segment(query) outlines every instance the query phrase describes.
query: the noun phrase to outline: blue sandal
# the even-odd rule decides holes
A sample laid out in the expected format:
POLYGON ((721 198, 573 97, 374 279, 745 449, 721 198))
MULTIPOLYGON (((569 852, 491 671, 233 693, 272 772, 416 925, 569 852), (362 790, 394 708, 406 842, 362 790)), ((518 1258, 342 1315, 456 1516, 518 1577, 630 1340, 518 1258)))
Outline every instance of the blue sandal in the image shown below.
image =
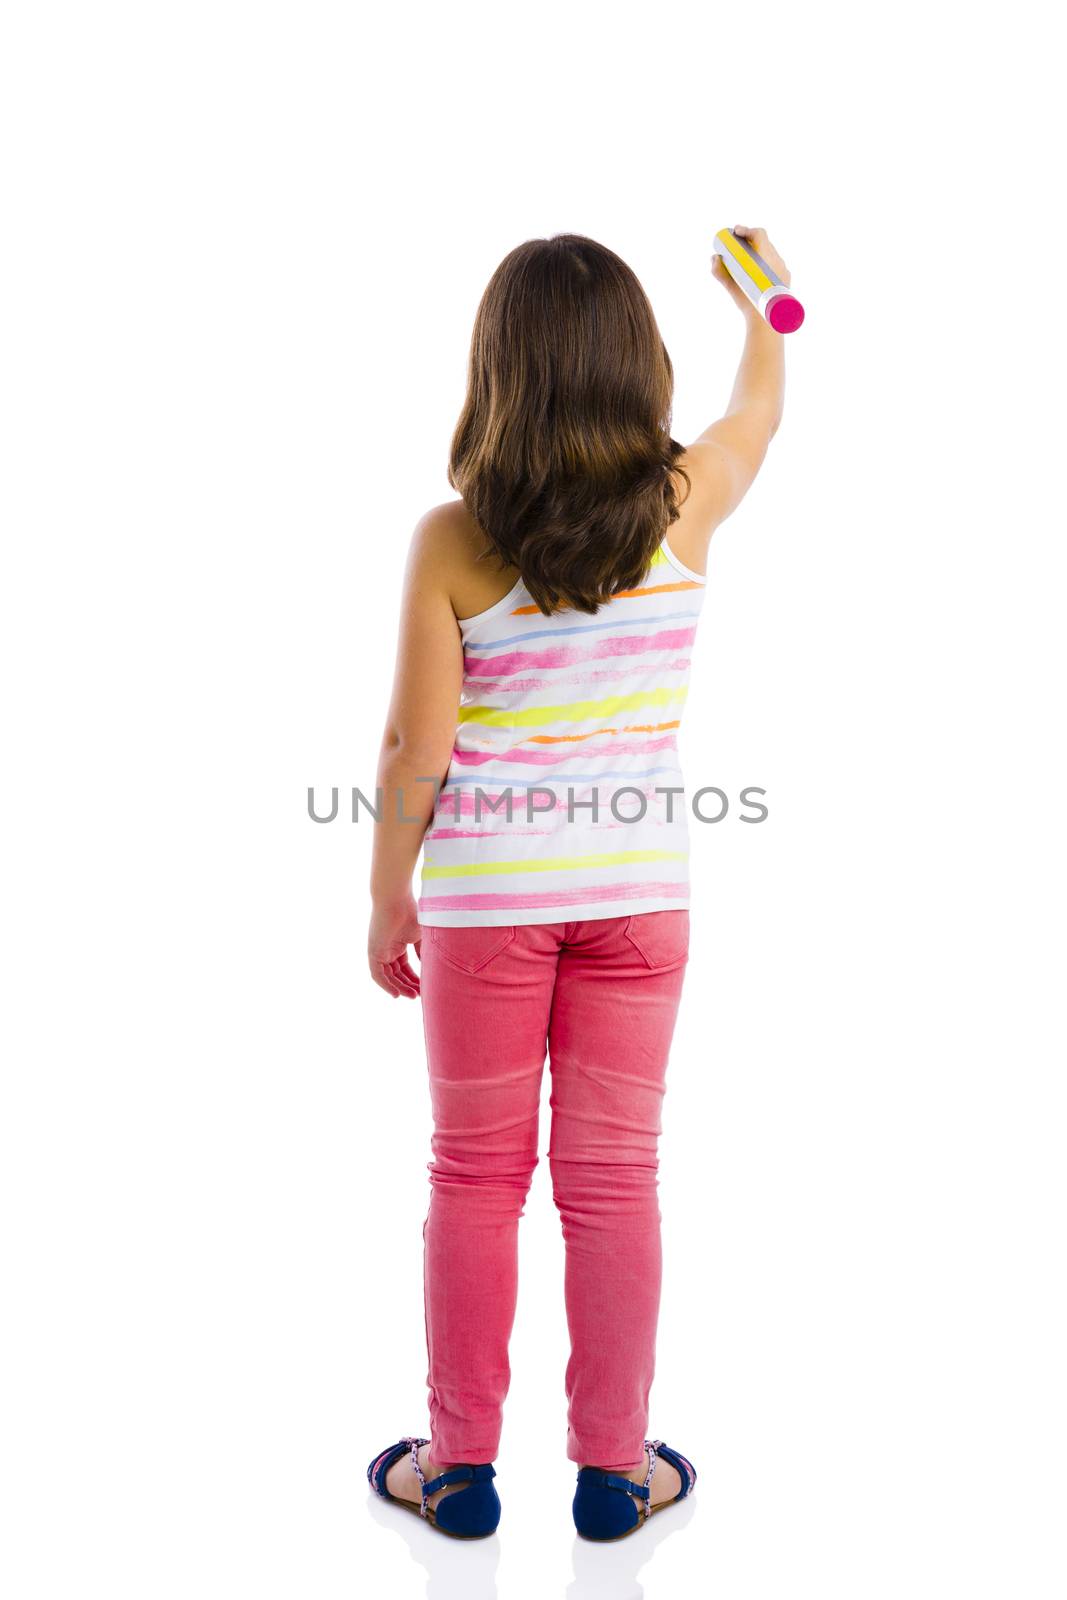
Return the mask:
POLYGON ((638 1484, 622 1476, 591 1467, 580 1468, 572 1508, 576 1528, 580 1536, 590 1540, 607 1541, 625 1537, 643 1525, 651 1515, 687 1497, 695 1485, 697 1472, 686 1458, 659 1440, 645 1440, 645 1446, 650 1461, 644 1484, 638 1484), (672 1499, 652 1505, 650 1488, 659 1456, 677 1470, 682 1481, 681 1491, 672 1499), (644 1502, 642 1512, 637 1502, 644 1502))
POLYGON ((381 1497, 420 1515, 434 1528, 455 1538, 473 1539, 487 1537, 496 1531, 500 1517, 500 1500, 492 1481, 496 1471, 491 1464, 459 1465, 426 1482, 418 1458, 419 1447, 431 1441, 410 1435, 377 1456, 368 1467, 367 1476, 372 1489, 381 1497), (386 1487, 386 1473, 406 1452, 410 1452, 414 1471, 421 1487, 421 1505, 392 1495, 386 1487), (469 1487, 443 1498, 434 1509, 429 1507, 428 1498, 438 1490, 452 1484, 466 1482, 469 1487))

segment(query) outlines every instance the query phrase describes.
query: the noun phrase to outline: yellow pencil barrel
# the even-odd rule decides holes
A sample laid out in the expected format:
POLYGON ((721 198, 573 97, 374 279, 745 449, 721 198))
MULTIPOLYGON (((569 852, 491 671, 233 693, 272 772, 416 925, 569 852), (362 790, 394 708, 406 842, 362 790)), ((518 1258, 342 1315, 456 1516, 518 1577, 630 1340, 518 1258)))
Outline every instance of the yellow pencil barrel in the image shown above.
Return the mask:
POLYGON ((731 229, 725 228, 716 233, 712 248, 721 258, 732 279, 774 330, 782 334, 795 331, 804 321, 804 308, 798 299, 748 241, 741 238, 731 229))

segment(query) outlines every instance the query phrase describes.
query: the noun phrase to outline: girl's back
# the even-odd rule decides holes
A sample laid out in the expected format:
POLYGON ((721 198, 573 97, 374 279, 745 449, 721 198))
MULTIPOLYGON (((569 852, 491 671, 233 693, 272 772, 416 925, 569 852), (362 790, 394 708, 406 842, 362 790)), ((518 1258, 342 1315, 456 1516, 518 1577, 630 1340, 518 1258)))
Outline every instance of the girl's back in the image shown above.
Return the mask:
POLYGON ((677 745, 705 579, 683 564, 665 539, 638 585, 616 595, 591 615, 566 608, 544 616, 520 576, 501 600, 459 623, 463 644, 463 688, 454 748, 432 824, 425 838, 419 920, 423 925, 522 924, 688 907, 687 823, 677 745))

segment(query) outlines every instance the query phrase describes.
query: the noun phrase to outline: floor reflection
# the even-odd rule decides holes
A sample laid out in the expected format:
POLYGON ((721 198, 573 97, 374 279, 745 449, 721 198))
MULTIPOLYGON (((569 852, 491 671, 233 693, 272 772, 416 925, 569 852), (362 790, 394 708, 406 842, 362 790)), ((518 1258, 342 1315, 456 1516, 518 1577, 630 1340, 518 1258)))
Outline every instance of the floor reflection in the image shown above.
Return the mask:
MULTIPOLYGON (((416 1565, 425 1570, 427 1600, 499 1600, 497 1573, 501 1551, 499 1534, 483 1540, 459 1540, 441 1536, 414 1514, 408 1514, 370 1492, 367 1502, 370 1514, 379 1525, 402 1540, 416 1565)), ((644 1588, 638 1576, 664 1541, 688 1526, 695 1512, 695 1499, 689 1498, 664 1513, 653 1516, 648 1526, 617 1542, 597 1543, 575 1538, 572 1547, 573 1578, 565 1590, 566 1600, 643 1600, 644 1588)), ((541 1594, 548 1592, 546 1584, 539 1585, 541 1594)))
POLYGON ((573 1549, 573 1580, 566 1590, 566 1600, 643 1600, 644 1590, 638 1576, 640 1571, 653 1557, 657 1548, 667 1539, 687 1527, 695 1512, 695 1498, 689 1497, 680 1503, 652 1516, 647 1526, 618 1541, 597 1543, 575 1538, 573 1549))
POLYGON ((500 1556, 499 1535, 477 1540, 452 1539, 436 1532, 419 1517, 408 1513, 371 1492, 368 1497, 368 1507, 371 1515, 379 1525, 401 1538, 408 1548, 412 1560, 426 1572, 426 1600, 498 1600, 497 1573, 500 1556))

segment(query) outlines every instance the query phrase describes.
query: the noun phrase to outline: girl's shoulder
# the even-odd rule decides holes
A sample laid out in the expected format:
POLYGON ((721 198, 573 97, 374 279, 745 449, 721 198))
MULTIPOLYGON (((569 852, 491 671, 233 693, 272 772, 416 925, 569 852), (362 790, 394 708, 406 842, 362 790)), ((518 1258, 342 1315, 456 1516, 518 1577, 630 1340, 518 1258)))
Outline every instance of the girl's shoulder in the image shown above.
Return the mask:
POLYGON ((447 591, 457 619, 474 616, 491 607, 514 587, 519 575, 516 569, 504 566, 493 551, 486 536, 469 512, 461 498, 434 507, 419 520, 413 537, 412 558, 422 572, 447 591))

